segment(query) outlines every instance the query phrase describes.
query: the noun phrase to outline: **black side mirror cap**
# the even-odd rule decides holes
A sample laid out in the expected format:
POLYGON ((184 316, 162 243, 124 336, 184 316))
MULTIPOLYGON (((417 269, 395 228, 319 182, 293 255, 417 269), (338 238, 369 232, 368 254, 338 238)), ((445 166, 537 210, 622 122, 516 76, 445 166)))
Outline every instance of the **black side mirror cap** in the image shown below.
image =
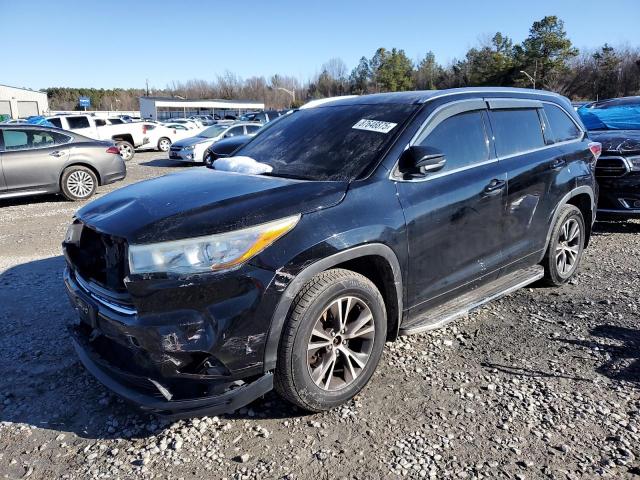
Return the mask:
POLYGON ((399 165, 402 172, 407 173, 419 173, 424 174, 441 170, 446 165, 446 158, 444 153, 432 147, 415 145, 405 150, 401 157, 399 165))

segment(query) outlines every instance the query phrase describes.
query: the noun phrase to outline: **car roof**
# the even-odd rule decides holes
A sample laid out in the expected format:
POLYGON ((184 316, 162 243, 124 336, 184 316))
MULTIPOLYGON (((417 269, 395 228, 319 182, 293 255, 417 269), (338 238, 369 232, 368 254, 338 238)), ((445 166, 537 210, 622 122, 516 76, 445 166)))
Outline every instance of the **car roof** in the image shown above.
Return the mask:
MULTIPOLYGON (((458 88, 439 90, 413 91, 382 93, 354 96, 350 96, 347 98, 336 97, 326 104, 328 106, 379 104, 423 104, 433 99, 448 96, 475 94, 503 94, 506 96, 512 95, 520 97, 526 96, 555 98, 556 100, 562 96, 549 91, 507 87, 466 87, 464 88, 458 88)), ((317 105, 321 107, 326 105, 317 105)))

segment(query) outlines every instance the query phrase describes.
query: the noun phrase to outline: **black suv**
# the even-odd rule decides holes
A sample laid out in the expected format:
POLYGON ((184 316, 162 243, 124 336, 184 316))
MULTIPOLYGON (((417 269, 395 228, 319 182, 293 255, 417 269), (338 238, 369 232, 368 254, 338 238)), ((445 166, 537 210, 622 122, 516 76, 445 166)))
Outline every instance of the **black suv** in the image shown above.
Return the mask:
POLYGON ((601 101, 585 105, 577 110, 588 130, 590 137, 602 144, 602 154, 597 163, 595 172, 600 188, 598 211, 598 218, 621 219, 640 218, 640 96, 635 96, 601 101))
POLYGON ((574 275, 590 236, 596 198, 594 146, 567 99, 551 93, 519 89, 457 89, 441 91, 378 94, 333 101, 314 108, 295 111, 263 130, 214 170, 181 172, 128 186, 94 201, 77 212, 63 245, 68 266, 63 278, 80 320, 72 330, 76 349, 85 367, 110 389, 147 410, 175 417, 233 411, 274 388, 286 399, 310 411, 328 410, 352 398, 366 385, 375 370, 386 341, 437 327, 491 300, 543 278, 550 285, 562 285, 574 275))

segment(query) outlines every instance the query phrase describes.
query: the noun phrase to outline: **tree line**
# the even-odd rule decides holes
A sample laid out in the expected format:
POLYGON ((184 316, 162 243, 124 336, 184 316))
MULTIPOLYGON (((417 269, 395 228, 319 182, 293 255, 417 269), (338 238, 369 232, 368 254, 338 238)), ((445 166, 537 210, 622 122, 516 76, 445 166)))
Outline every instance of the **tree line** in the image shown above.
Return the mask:
POLYGON ((466 52, 464 58, 456 59, 445 65, 438 63, 433 52, 429 51, 415 62, 400 48, 378 48, 370 58, 363 56, 351 72, 341 58, 333 58, 321 65, 319 73, 305 83, 288 75, 275 75, 269 78, 258 76, 243 79, 231 72, 226 72, 213 80, 194 80, 172 82, 163 89, 110 89, 46 88, 51 110, 80 109, 77 105, 79 96, 91 97, 92 108, 104 110, 138 110, 138 97, 146 94, 190 98, 248 99, 262 101, 269 108, 286 108, 300 105, 311 99, 348 94, 361 94, 410 90, 423 90, 473 86, 517 86, 550 90, 564 95, 574 100, 593 100, 640 94, 640 48, 627 46, 616 47, 606 44, 591 51, 579 51, 568 37, 562 20, 555 16, 547 16, 532 24, 527 37, 520 44, 498 31, 466 52))

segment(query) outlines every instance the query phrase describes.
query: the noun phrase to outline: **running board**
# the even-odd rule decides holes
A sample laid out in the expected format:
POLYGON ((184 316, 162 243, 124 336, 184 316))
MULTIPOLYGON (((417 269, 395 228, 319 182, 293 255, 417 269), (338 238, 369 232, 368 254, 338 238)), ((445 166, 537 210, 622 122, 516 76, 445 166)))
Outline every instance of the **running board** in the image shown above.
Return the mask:
POLYGON ((436 307, 426 312, 409 323, 401 325, 399 335, 411 335, 442 327, 448 323, 471 312, 485 304, 509 294, 544 277, 544 270, 542 266, 537 265, 525 269, 519 270, 486 284, 436 307))

